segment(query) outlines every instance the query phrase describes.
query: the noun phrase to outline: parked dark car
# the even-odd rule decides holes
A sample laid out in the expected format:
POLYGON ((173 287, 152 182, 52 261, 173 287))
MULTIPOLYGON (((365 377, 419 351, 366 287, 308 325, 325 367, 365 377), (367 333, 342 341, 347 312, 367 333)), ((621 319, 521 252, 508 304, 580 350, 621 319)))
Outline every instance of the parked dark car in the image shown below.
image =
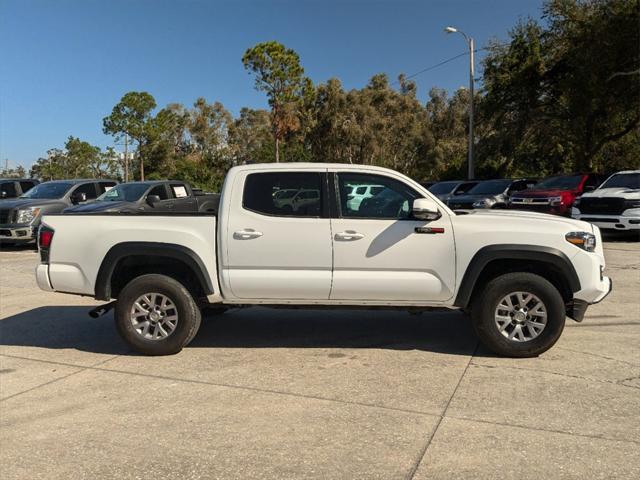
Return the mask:
POLYGON ((479 183, 479 181, 473 180, 466 181, 458 180, 454 180, 452 181, 444 181, 438 182, 428 188, 430 192, 437 196, 441 200, 445 202, 452 196, 456 196, 465 194, 472 188, 479 183))
POLYGON ((20 244, 34 241, 42 216, 46 214, 60 213, 67 207, 94 200, 106 190, 114 186, 118 183, 112 180, 92 179, 82 180, 60 180, 41 183, 16 199, 0 201, 0 243, 6 243, 20 244))
POLYGON ((466 194, 450 197, 446 204, 453 209, 480 209, 484 208, 499 209, 503 209, 507 207, 508 200, 515 192, 519 192, 532 187, 538 181, 535 179, 496 179, 482 181, 469 190, 466 194))
POLYGON ((0 179, 0 200, 16 198, 27 192, 32 188, 40 183, 38 180, 32 179, 0 179))
POLYGON ((568 216, 571 212, 571 208, 575 200, 584 193, 594 190, 607 178, 599 174, 591 173, 587 174, 579 173, 577 174, 552 176, 544 179, 529 191, 519 193, 510 197, 509 208, 514 209, 527 210, 568 216))
POLYGON ((181 181, 162 180, 158 181, 131 182, 120 184, 101 195, 96 201, 85 205, 76 206, 65 209, 63 213, 115 212, 126 213, 147 212, 151 211, 156 212, 217 212, 219 198, 219 194, 207 194, 200 191, 195 192, 189 184, 181 181))

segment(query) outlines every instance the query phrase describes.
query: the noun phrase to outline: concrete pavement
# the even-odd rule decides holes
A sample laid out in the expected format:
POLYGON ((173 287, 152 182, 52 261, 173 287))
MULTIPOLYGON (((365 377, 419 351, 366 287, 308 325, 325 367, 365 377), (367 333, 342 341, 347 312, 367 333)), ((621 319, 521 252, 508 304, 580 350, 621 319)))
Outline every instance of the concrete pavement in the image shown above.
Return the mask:
POLYGON ((617 241, 606 243, 607 273, 614 278, 614 291, 608 299, 590 309, 582 325, 569 321, 559 344, 538 359, 499 359, 479 347, 468 320, 458 312, 417 315, 385 311, 280 311, 254 308, 207 318, 193 343, 177 356, 150 358, 131 354, 115 332, 111 315, 92 320, 86 313, 95 300, 38 291, 32 276, 38 255, 23 248, 0 252, 0 462, 3 480, 29 478, 320 478, 443 479, 638 478, 640 469, 640 243, 617 241))

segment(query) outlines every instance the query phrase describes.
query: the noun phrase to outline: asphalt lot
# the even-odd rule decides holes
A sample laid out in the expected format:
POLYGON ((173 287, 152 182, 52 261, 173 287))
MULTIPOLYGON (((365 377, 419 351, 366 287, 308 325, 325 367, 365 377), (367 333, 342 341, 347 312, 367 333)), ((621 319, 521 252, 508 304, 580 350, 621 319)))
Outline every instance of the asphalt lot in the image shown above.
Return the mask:
POLYGON ((38 291, 32 274, 38 254, 25 248, 0 251, 0 466, 2 479, 109 478, 286 478, 545 479, 640 478, 640 244, 618 239, 606 243, 607 273, 614 279, 614 291, 604 302, 591 308, 582 324, 569 321, 559 344, 538 359, 497 359, 478 345, 467 318, 457 312, 419 315, 385 311, 311 311, 248 309, 206 319, 194 343, 177 356, 150 358, 131 354, 115 332, 111 314, 95 320, 86 316, 93 299, 38 291))

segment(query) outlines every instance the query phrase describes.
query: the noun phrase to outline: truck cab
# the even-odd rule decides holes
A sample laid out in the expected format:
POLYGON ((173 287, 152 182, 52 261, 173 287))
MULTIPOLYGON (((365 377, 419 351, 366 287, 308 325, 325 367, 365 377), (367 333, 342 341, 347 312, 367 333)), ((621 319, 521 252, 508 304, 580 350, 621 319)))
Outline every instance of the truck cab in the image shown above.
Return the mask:
POLYGON ((190 184, 185 182, 173 180, 159 180, 157 181, 142 181, 122 183, 100 195, 95 201, 88 204, 72 206, 63 211, 68 214, 111 213, 140 213, 144 212, 167 213, 179 213, 205 211, 216 211, 218 202, 218 196, 214 194, 195 194, 190 184))

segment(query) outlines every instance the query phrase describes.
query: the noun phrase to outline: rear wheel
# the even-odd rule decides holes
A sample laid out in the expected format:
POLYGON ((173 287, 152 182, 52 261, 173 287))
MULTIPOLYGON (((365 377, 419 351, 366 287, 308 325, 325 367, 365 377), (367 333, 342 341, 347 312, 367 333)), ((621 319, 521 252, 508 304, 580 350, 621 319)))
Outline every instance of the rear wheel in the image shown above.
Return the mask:
POLYGON ((115 310, 115 320, 118 331, 123 338, 134 350, 147 355, 168 355, 177 353, 192 340, 199 328, 201 321, 201 313, 189 291, 179 282, 168 276, 156 274, 147 274, 134 279, 123 288, 119 295, 115 310))
POLYGON ((565 307, 563 299, 556 287, 543 277, 529 273, 509 273, 498 277, 490 281, 481 293, 476 295, 472 307, 472 318, 475 330, 482 343, 489 349, 498 354, 511 357, 530 357, 539 355, 553 346, 561 335, 565 322, 565 307))

